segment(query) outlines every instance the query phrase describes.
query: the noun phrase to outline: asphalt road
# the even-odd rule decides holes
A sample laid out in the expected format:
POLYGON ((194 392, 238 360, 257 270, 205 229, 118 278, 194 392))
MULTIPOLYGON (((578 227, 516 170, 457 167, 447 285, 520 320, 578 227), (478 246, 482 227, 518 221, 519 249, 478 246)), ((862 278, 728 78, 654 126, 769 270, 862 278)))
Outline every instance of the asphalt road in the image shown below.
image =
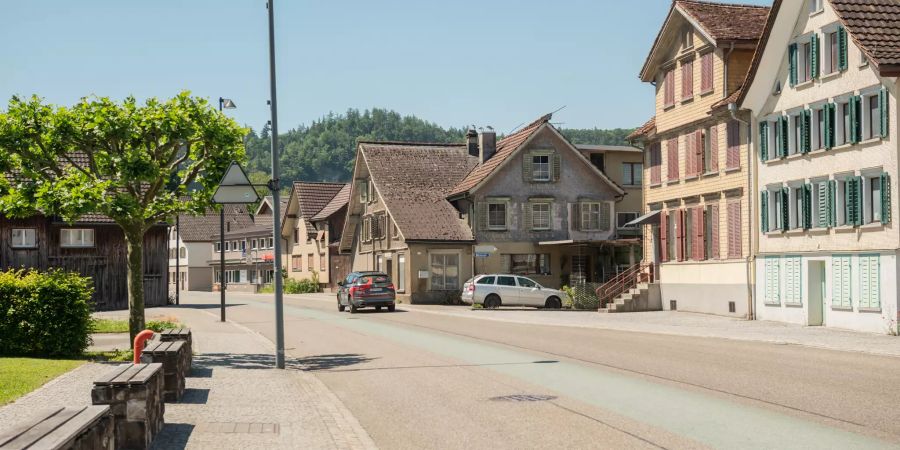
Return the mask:
MULTIPOLYGON (((341 399, 381 448, 900 448, 900 358, 763 343, 602 330, 521 324, 428 314, 414 311, 339 313, 330 294, 314 297, 285 299, 286 342, 289 369, 311 371, 341 399)), ((229 293, 228 318, 274 340, 272 296, 229 293)), ((183 306, 213 308, 218 306, 218 294, 182 293, 183 306)))

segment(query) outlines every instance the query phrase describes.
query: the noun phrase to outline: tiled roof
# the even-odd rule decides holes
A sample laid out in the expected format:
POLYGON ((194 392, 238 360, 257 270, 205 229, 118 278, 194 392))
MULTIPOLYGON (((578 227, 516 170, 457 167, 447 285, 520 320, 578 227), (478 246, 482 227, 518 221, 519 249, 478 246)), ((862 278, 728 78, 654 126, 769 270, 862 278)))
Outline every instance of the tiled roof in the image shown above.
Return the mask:
POLYGON ((311 218, 320 212, 334 197, 345 185, 345 183, 315 182, 306 182, 298 181, 294 183, 294 187, 297 191, 299 205, 300 211, 300 215, 306 218, 311 218))
POLYGON ((900 0, 830 0, 831 5, 846 27, 857 45, 863 48, 870 60, 880 67, 888 65, 900 65, 900 0))
POLYGON ((479 184, 507 159, 537 130, 551 119, 552 114, 547 114, 517 131, 502 139, 497 144, 496 153, 485 162, 477 166, 457 185, 448 193, 448 196, 456 195, 465 193, 479 184))
POLYGON ((628 140, 636 139, 636 138, 644 136, 649 133, 655 129, 655 116, 650 118, 647 122, 640 127, 636 129, 630 134, 625 138, 628 140))
POLYGON ((459 217, 458 212, 445 198, 477 164, 477 158, 468 155, 465 144, 374 143, 359 143, 360 153, 367 166, 377 190, 405 240, 470 241, 474 239, 471 230, 459 217))
POLYGON ((350 196, 350 184, 348 183, 338 192, 326 206, 313 217, 309 220, 315 221, 324 220, 348 204, 350 196))
MULTIPOLYGON (((184 214, 179 216, 179 234, 181 239, 186 242, 198 242, 213 241, 215 236, 219 236, 220 226, 220 212, 213 210, 208 210, 205 214, 197 216, 184 214)), ((244 228, 253 224, 252 219, 246 207, 239 205, 226 205, 226 223, 229 223, 232 230, 244 228)))
POLYGON ((737 102, 740 97, 742 93, 742 87, 740 87, 731 94, 725 98, 715 103, 711 106, 711 110, 715 110, 715 109, 727 106, 728 104, 737 102))
POLYGON ((747 40, 752 41, 760 39, 769 11, 768 7, 752 5, 723 3, 717 3, 693 0, 678 0, 674 3, 683 11, 692 18, 716 41, 734 41, 747 40))

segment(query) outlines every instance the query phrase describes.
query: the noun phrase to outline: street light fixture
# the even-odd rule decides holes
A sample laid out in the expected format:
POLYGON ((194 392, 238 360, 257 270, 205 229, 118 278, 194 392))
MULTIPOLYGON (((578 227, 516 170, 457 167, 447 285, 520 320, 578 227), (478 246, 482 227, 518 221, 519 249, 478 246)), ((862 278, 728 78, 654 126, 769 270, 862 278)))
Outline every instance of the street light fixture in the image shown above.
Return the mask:
POLYGON ((220 112, 224 109, 234 109, 236 108, 236 104, 230 99, 228 99, 220 97, 219 100, 219 108, 220 112))

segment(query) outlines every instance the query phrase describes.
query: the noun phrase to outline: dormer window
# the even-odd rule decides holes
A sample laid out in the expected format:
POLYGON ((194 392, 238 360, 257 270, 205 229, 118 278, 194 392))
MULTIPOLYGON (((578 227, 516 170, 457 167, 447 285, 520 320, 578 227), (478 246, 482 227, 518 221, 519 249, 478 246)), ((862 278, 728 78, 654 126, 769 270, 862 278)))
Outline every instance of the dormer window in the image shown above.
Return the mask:
POLYGON ((694 43, 693 42, 693 29, 690 27, 688 27, 683 30, 682 35, 682 49, 686 50, 693 48, 694 43))

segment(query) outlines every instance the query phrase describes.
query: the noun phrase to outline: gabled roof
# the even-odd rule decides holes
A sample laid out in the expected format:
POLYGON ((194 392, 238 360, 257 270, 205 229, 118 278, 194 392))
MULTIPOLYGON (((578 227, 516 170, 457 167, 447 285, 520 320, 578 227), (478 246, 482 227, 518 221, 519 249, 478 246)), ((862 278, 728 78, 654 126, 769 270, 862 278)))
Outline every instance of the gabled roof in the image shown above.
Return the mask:
POLYGON ((316 182, 308 182, 298 181, 294 183, 294 188, 298 196, 300 216, 308 219, 313 217, 321 211, 334 197, 340 190, 346 186, 346 183, 316 182))
POLYGON ((459 216, 458 211, 446 200, 447 196, 477 164, 478 158, 469 155, 465 144, 378 143, 360 142, 358 155, 367 167, 376 190, 406 241, 474 241, 471 230, 459 216))
POLYGON ((694 0, 674 0, 671 5, 669 12, 657 35, 640 73, 640 78, 644 81, 651 81, 655 74, 651 70, 657 50, 662 46, 663 42, 662 38, 676 13, 690 23, 708 40, 716 47, 729 43, 744 44, 754 44, 762 34, 769 8, 755 5, 710 2, 694 0))
POLYGON ((552 117, 552 113, 543 116, 519 130, 500 140, 497 144, 496 153, 492 156, 484 163, 477 166, 456 186, 448 193, 448 197, 465 193, 476 186, 488 177, 498 167, 507 159, 544 124, 548 123, 552 117))
POLYGON ((350 193, 350 183, 344 185, 341 189, 324 208, 309 220, 313 221, 321 221, 327 219, 349 203, 350 193))
MULTIPOLYGON (((205 214, 197 216, 186 214, 179 215, 179 237, 184 242, 212 242, 215 236, 219 236, 220 226, 220 212, 213 210, 208 210, 205 214)), ((235 230, 247 227, 253 225, 253 221, 246 207, 242 205, 225 205, 225 215, 226 223, 230 224, 231 229, 235 230)))
POLYGON ((900 0, 829 0, 833 8, 849 32, 856 45, 863 50, 871 62, 875 64, 882 76, 900 76, 900 0))

